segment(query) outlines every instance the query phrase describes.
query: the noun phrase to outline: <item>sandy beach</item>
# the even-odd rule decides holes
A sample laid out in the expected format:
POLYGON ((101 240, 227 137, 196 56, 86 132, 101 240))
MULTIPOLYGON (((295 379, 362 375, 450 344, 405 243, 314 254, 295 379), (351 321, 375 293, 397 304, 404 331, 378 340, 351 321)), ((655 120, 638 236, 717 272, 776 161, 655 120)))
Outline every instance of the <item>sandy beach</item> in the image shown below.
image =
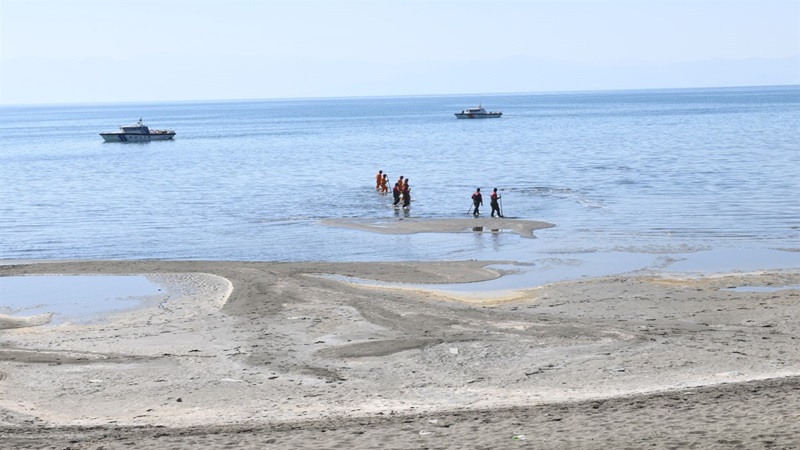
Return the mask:
POLYGON ((800 322, 800 270, 690 276, 671 273, 640 273, 558 283, 524 290, 512 300, 486 298, 467 301, 427 290, 349 283, 345 277, 395 283, 471 283, 503 276, 486 261, 368 263, 291 263, 187 261, 68 261, 0 265, 0 276, 57 274, 144 275, 167 288, 161 300, 140 308, 108 315, 94 322, 48 324, 49 316, 23 317, 0 316, 0 434, 3 448, 103 449, 116 448, 510 448, 798 448, 800 444, 800 322))

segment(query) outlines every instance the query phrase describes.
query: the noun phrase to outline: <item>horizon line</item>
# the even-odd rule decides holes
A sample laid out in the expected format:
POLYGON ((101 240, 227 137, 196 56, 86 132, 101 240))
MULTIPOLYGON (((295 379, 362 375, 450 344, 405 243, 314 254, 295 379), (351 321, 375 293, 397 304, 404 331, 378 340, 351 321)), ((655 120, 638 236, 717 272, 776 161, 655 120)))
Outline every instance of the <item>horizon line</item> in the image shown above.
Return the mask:
POLYGON ((51 103, 41 102, 0 104, 0 108, 41 107, 52 106, 56 107, 67 106, 94 106, 136 104, 214 103, 237 102, 295 101, 329 100, 362 99, 411 98, 474 96, 490 95, 495 96, 536 95, 571 94, 609 92, 666 91, 714 89, 799 87, 800 84, 784 84, 747 85, 701 86, 679 87, 662 87, 618 89, 584 89, 570 90, 499 92, 432 94, 401 94, 338 96, 281 97, 257 98, 198 99, 194 100, 130 100, 108 101, 51 103))

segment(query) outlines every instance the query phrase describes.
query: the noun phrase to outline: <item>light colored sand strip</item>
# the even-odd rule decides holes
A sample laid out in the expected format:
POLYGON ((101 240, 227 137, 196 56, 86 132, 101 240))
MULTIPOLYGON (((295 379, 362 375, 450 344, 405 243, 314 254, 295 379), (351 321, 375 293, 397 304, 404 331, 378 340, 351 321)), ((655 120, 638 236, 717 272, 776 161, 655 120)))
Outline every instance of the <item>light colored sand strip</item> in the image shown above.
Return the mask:
POLYGON ((394 220, 333 219, 327 219, 319 222, 328 226, 349 228, 378 233, 391 234, 437 233, 480 232, 498 232, 507 230, 528 238, 534 237, 533 231, 556 226, 546 222, 500 218, 427 219, 401 218, 394 220))
POLYGON ((32 316, 22 317, 16 317, 0 314, 0 330, 6 329, 21 328, 44 325, 50 322, 53 313, 45 313, 32 316))

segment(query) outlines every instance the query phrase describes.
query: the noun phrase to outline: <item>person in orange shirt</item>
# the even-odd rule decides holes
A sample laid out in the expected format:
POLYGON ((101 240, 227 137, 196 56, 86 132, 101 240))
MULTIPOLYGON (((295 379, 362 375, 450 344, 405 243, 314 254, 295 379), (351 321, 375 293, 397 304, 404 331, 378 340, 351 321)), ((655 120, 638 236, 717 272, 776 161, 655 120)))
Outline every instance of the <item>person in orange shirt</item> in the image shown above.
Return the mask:
POLYGON ((398 207, 400 203, 401 199, 401 186, 399 182, 396 182, 393 188, 393 205, 394 207, 398 207))
POLYGON ((381 186, 381 183, 383 179, 383 173, 380 169, 376 176, 376 190, 380 190, 381 186))
POLYGON ((387 194, 388 192, 388 185, 389 181, 388 176, 387 174, 383 174, 383 178, 380 185, 381 187, 381 194, 387 194))
POLYGON ((502 197, 497 194, 497 188, 494 188, 492 193, 490 197, 491 213, 491 217, 494 217, 496 211, 498 217, 504 217, 501 213, 500 207, 498 201, 502 197))

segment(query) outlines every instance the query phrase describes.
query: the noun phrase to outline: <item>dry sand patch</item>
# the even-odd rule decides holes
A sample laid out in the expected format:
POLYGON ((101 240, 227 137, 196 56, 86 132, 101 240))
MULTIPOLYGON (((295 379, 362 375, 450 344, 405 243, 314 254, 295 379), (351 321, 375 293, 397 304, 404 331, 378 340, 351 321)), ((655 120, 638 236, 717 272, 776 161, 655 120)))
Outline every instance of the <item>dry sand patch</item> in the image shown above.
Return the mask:
POLYGON ((488 306, 451 301, 419 291, 353 285, 310 275, 323 273, 393 282, 472 282, 496 277, 487 262, 387 263, 269 263, 144 261, 140 262, 79 262, 0 266, 0 275, 39 273, 85 273, 212 274, 230 281, 230 293, 220 283, 212 296, 228 298, 224 305, 205 309, 189 298, 170 311, 154 308, 127 313, 104 325, 7 329, 0 332, 0 404, 6 426, 224 426, 273 426, 311 421, 347 421, 396 414, 427 417, 452 411, 494 411, 641 396, 646 406, 650 394, 800 374, 800 355, 797 348, 800 291, 742 292, 726 289, 735 286, 791 286, 800 284, 800 272, 788 271, 695 278, 674 275, 618 276, 554 284, 538 288, 525 300, 488 306))

